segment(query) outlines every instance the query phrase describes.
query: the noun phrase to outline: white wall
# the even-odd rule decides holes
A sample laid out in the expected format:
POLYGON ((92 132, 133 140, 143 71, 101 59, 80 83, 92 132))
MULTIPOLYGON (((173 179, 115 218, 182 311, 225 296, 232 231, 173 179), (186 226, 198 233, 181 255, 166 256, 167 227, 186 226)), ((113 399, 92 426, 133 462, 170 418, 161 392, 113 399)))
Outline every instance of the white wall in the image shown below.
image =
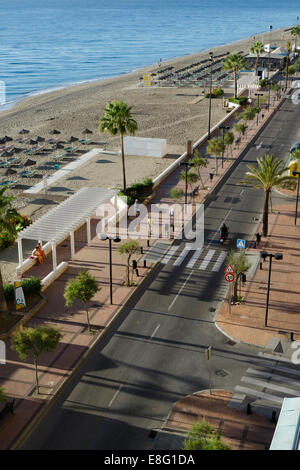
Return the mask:
POLYGON ((166 155, 167 151, 167 143, 166 139, 147 138, 126 136, 124 139, 124 146, 125 154, 129 155, 144 156, 154 157, 161 158, 166 155))

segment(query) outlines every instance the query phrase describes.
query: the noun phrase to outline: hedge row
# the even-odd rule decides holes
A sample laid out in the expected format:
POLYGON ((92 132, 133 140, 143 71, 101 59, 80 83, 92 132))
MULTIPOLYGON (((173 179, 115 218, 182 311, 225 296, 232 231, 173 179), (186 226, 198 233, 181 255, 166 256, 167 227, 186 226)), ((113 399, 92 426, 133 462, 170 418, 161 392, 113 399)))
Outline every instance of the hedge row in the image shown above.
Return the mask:
MULTIPOLYGON (((38 278, 33 276, 29 278, 25 278, 21 280, 21 285, 23 289, 24 293, 25 296, 31 294, 36 294, 40 293, 41 289, 41 280, 38 278)), ((6 284, 3 286, 4 290, 4 294, 7 301, 14 300, 15 296, 15 292, 14 285, 12 284, 6 284)))

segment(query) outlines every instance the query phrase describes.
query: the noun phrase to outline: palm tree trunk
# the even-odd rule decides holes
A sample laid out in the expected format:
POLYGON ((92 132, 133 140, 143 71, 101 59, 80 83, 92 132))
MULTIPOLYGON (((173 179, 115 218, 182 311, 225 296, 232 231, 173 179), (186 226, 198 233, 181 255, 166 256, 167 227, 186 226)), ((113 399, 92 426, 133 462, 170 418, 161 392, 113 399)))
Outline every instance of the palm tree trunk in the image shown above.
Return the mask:
POLYGON ((124 135, 122 134, 120 134, 121 148, 122 163, 123 179, 123 187, 124 193, 126 190, 126 180, 125 163, 124 146, 124 135))
POLYGON ((35 377, 36 383, 37 392, 39 395, 39 388, 38 373, 37 364, 37 360, 38 359, 34 358, 35 373, 35 377))
POLYGON ((233 299, 232 298, 233 303, 236 303, 238 300, 238 276, 237 276, 234 282, 233 299))
POLYGON ((90 325, 89 316, 88 307, 86 303, 86 315, 88 328, 89 332, 91 329, 90 325))
POLYGON ((218 174, 218 157, 216 157, 216 177, 218 174))
POLYGON ((202 187, 202 189, 204 189, 204 185, 201 175, 200 170, 198 170, 198 174, 202 187))
POLYGON ((130 257, 128 257, 127 264, 127 284, 129 287, 130 283, 130 257))
POLYGON ((288 71, 289 59, 287 55, 287 59, 286 72, 286 79, 285 90, 287 89, 288 77, 288 71))
POLYGON ((255 69, 256 73, 256 77, 258 74, 258 66, 259 56, 257 53, 256 64, 255 69))
POLYGON ((265 196, 263 212, 263 236, 268 236, 268 222, 269 206, 269 202, 270 190, 266 190, 265 192, 265 196))
POLYGON ((0 311, 3 312, 8 310, 7 305, 6 299, 4 294, 3 283, 3 282, 1 270, 0 268, 0 303, 1 301, 0 307, 0 311))

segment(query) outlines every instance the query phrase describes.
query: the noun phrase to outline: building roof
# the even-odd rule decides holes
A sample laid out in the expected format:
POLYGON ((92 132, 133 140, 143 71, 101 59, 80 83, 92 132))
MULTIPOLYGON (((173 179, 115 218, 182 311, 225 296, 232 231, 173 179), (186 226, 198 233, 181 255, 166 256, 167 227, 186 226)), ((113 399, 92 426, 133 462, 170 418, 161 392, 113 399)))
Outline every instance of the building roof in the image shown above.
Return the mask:
POLYGON ((19 232, 19 238, 24 239, 39 240, 43 241, 58 242, 69 235, 70 232, 79 228, 81 224, 85 222, 87 218, 95 214, 99 205, 110 201, 117 193, 117 191, 104 188, 89 188, 85 187, 80 190, 44 215, 36 221, 26 228, 19 232))
POLYGON ((271 444, 270 450, 295 450, 299 449, 299 442, 300 420, 300 396, 295 398, 284 398, 281 411, 278 420, 271 444))

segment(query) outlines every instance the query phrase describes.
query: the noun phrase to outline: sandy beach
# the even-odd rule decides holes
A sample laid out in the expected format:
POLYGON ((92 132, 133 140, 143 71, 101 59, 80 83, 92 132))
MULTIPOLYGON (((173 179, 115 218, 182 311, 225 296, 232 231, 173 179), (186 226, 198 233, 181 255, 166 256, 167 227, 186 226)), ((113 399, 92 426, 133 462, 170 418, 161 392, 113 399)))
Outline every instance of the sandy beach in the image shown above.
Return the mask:
MULTIPOLYGON (((31 139, 40 136, 50 140, 50 130, 57 129, 61 132, 59 140, 66 143, 72 135, 83 139, 83 131, 86 127, 93 132, 88 145, 79 145, 76 151, 60 162, 60 168, 93 148, 101 148, 111 152, 119 150, 119 137, 112 137, 107 134, 101 134, 98 129, 98 120, 106 104, 113 99, 126 101, 132 108, 132 113, 138 124, 137 136, 167 139, 168 149, 168 156, 162 159, 145 157, 126 156, 126 168, 128 184, 142 180, 146 177, 154 178, 176 158, 185 151, 187 138, 197 141, 207 130, 208 101, 203 96, 203 90, 189 87, 144 87, 139 85, 144 72, 156 72, 159 66, 154 65, 127 75, 71 87, 27 98, 19 102, 12 108, 0 113, 0 136, 9 135, 15 139, 19 137, 19 131, 23 128, 29 129, 31 139)), ((73 173, 58 181, 54 192, 62 196, 67 196, 84 186, 96 186, 112 188, 121 187, 121 160, 119 155, 108 155, 100 154, 73 173)), ((44 176, 53 174, 56 170, 50 156, 54 153, 49 144, 47 151, 27 157, 21 154, 21 162, 16 166, 10 167, 17 173, 9 172, 4 168, 0 168, 0 181, 17 178, 20 171, 24 169, 32 169, 37 170, 33 178, 18 178, 18 185, 9 191, 17 196, 16 205, 19 209, 30 206, 27 215, 33 215, 34 219, 53 206, 48 204, 41 204, 41 198, 36 196, 24 197, 23 191, 33 185, 41 181, 44 176), (24 167, 28 157, 35 162, 34 166, 24 167)), ((247 53, 253 42, 258 40, 268 44, 269 33, 267 32, 233 43, 211 49, 215 55, 243 51, 247 53)), ((208 57, 208 50, 200 53, 189 55, 162 63, 161 68, 171 65, 177 69, 208 57)), ((212 127, 226 114, 222 98, 212 100, 212 127)), ((285 28, 272 32, 272 44, 284 45, 290 34, 285 28)), ((232 96, 233 88, 225 89, 225 96, 232 96)), ((31 148, 27 145, 15 144, 20 147, 31 148)))

